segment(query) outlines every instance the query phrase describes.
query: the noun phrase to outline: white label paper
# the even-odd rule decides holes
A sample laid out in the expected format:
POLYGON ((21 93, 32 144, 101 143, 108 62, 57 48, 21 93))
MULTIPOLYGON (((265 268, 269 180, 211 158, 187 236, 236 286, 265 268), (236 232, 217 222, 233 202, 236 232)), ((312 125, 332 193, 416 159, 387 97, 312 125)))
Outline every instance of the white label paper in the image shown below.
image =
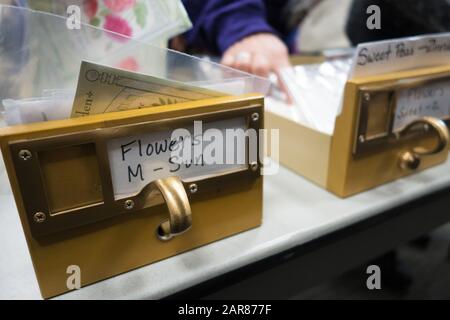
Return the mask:
MULTIPOLYGON (((136 136, 114 139, 108 142, 108 152, 115 198, 119 199, 131 196, 137 193, 149 183, 155 180, 172 176, 177 176, 182 179, 199 178, 203 176, 242 169, 246 168, 245 160, 246 150, 245 144, 234 143, 232 150, 229 148, 227 134, 231 130, 237 129, 242 131, 246 130, 245 118, 241 117, 202 124, 202 131, 199 135, 194 130, 194 126, 183 128, 189 131, 190 141, 187 145, 191 146, 192 162, 188 164, 177 162, 174 157, 186 144, 180 143, 181 139, 174 139, 172 135, 173 130, 162 131, 136 136), (212 130, 223 135, 223 143, 220 144, 222 150, 215 151, 223 154, 224 161, 220 163, 204 162, 203 153, 211 142, 205 141, 206 133, 212 130), (234 163, 226 163, 226 152, 233 152, 235 159, 234 163), (201 138, 203 133, 202 149, 199 155, 193 150, 201 138), (238 159, 244 159, 244 163, 238 159)), ((185 135, 183 141, 188 141, 185 135)))
POLYGON ((450 114, 450 80, 440 81, 413 88, 399 90, 397 93, 397 104, 393 128, 394 132, 399 130, 412 121, 424 116, 432 116, 438 118, 447 118, 450 114))
POLYGON ((431 66, 450 64, 450 33, 444 33, 440 34, 380 41, 369 43, 363 43, 358 45, 356 50, 352 68, 350 74, 350 79, 360 77, 369 76, 410 69, 431 66))

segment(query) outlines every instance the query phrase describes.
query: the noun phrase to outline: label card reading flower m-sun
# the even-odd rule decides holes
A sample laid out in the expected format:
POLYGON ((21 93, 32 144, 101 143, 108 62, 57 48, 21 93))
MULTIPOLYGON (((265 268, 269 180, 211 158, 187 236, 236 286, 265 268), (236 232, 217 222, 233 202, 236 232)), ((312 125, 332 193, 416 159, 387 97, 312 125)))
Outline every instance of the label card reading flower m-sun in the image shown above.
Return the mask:
POLYGON ((247 168, 246 138, 242 139, 246 129, 246 120, 241 117, 205 123, 197 122, 190 127, 179 128, 184 134, 178 135, 173 133, 176 128, 172 130, 153 132, 136 136, 116 138, 108 142, 108 150, 114 193, 116 200, 134 195, 140 191, 149 183, 155 180, 172 176, 177 176, 183 179, 190 179, 239 170, 247 168), (181 160, 186 154, 190 155, 188 161, 181 160))

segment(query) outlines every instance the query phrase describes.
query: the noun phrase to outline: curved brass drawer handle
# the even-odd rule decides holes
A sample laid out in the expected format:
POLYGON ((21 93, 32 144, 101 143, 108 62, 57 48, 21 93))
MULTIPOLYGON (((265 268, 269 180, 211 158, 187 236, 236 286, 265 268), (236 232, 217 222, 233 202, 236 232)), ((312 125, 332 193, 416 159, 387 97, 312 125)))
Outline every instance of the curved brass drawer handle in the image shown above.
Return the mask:
POLYGON ((165 241, 169 240, 175 236, 185 232, 192 226, 192 215, 188 197, 181 180, 177 177, 170 177, 156 180, 149 184, 145 191, 147 198, 151 198, 150 195, 156 191, 161 194, 168 209, 169 213, 169 218, 160 224, 157 230, 157 235, 160 240, 165 241))
POLYGON ((431 117, 424 117, 412 122, 405 127, 399 134, 400 136, 405 134, 412 128, 421 123, 430 127, 437 134, 438 138, 438 143, 435 148, 429 149, 422 147, 416 147, 412 150, 406 151, 400 154, 399 164, 402 169, 407 169, 414 170, 418 168, 421 162, 421 157, 435 154, 439 153, 444 150, 447 150, 450 138, 449 135, 449 131, 445 123, 441 120, 437 118, 431 117))

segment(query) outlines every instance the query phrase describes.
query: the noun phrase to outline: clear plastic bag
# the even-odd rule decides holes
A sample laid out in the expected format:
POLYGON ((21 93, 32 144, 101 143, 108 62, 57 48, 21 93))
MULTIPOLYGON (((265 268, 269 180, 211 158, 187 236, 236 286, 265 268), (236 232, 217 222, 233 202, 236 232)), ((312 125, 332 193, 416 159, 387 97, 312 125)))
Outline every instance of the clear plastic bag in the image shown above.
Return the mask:
POLYGON ((334 132, 335 119, 339 112, 345 85, 352 62, 351 58, 343 59, 332 59, 319 64, 301 65, 285 69, 281 71, 282 80, 294 101, 293 105, 285 105, 270 100, 267 104, 269 111, 282 115, 297 122, 314 129, 330 135, 334 132))
MULTIPOLYGON (((71 104, 76 88, 81 61, 86 60, 112 67, 126 69, 161 78, 186 83, 200 87, 212 89, 235 95, 244 93, 257 92, 264 94, 268 92, 270 84, 266 79, 225 67, 215 63, 163 48, 82 23, 80 29, 71 29, 66 26, 67 19, 60 16, 22 8, 7 6, 0 6, 0 98, 9 113, 16 108, 25 108, 18 113, 27 118, 39 119, 43 108, 61 108, 71 104), (47 92, 64 92, 64 95, 51 94, 47 92), (33 111, 39 114, 32 116, 33 111)), ((58 110, 54 114, 65 115, 65 111, 58 110)))

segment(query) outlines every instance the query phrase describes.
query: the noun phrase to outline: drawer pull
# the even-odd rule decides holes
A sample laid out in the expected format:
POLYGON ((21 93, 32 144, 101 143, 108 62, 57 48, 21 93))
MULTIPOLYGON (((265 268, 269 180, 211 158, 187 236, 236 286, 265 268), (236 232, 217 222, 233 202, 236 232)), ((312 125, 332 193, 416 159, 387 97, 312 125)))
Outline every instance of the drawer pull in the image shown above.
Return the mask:
POLYGON ((185 232, 191 227, 192 223, 191 209, 188 197, 182 182, 179 178, 175 176, 156 180, 149 184, 149 195, 153 194, 155 191, 161 194, 168 209, 169 214, 169 218, 161 223, 158 227, 156 232, 159 239, 163 241, 167 241, 177 235, 179 235, 185 232))
POLYGON ((431 117, 424 117, 412 122, 405 127, 399 134, 401 136, 408 133, 411 128, 416 127, 419 123, 427 126, 437 134, 438 140, 436 147, 429 149, 420 146, 403 152, 400 155, 399 161, 399 165, 402 169, 407 170, 413 170, 417 169, 420 165, 422 157, 436 154, 448 149, 447 148, 450 140, 449 136, 449 132, 447 127, 445 123, 441 120, 437 118, 431 117))

